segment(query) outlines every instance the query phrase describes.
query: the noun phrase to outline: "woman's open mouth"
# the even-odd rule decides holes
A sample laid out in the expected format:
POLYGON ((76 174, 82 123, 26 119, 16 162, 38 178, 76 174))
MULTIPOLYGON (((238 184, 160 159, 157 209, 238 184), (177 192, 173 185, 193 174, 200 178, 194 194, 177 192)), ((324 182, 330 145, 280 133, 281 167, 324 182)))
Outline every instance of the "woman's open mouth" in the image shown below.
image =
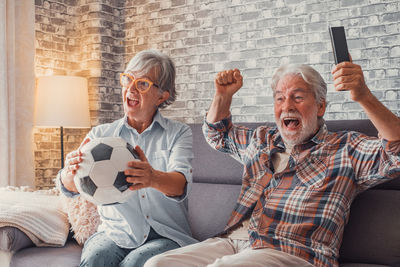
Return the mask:
POLYGON ((134 107, 138 105, 139 104, 139 100, 131 98, 128 98, 127 96, 127 103, 129 107, 134 107))

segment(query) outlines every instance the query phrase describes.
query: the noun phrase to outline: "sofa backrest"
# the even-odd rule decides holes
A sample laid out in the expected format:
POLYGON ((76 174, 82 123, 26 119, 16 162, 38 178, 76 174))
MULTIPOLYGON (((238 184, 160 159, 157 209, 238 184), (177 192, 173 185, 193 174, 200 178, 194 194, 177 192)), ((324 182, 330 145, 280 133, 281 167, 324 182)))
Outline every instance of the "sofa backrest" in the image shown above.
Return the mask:
MULTIPOLYGON (((193 134, 193 145, 194 159, 192 163, 193 169, 193 176, 194 182, 205 183, 227 184, 240 185, 243 171, 243 166, 237 161, 227 154, 215 150, 209 146, 204 137, 202 131, 202 124, 192 124, 191 126, 193 134)), ((249 123, 245 124, 241 124, 251 128, 255 128, 261 124, 259 123, 249 123)))
MULTIPOLYGON (((387 264, 393 266, 400 258, 400 204, 400 178, 382 184, 359 195, 352 205, 348 224, 345 228, 344 238, 340 252, 342 262, 355 262, 387 264)), ((198 239, 203 240, 220 232, 225 225, 235 205, 240 189, 243 166, 238 162, 226 154, 216 151, 207 144, 202 133, 201 124, 192 124, 194 160, 193 161, 193 184, 192 191, 189 196, 189 219, 194 237, 198 239)), ((348 130, 357 131, 372 136, 377 136, 377 131, 369 120, 340 120, 340 121, 326 121, 329 131, 337 131, 348 130)), ((240 125, 254 128, 267 123, 236 123, 240 125)), ((271 122, 266 125, 274 125, 271 122)))

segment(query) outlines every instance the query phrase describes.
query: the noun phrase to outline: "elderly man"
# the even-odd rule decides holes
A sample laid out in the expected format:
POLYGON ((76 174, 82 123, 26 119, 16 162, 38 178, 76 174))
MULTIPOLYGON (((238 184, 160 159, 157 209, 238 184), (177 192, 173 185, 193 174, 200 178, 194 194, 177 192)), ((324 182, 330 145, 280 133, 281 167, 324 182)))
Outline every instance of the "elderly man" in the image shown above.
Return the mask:
POLYGON ((216 92, 203 128, 206 138, 210 145, 219 150, 230 154, 245 165, 241 192, 234 210, 223 233, 218 236, 199 243, 167 252, 151 259, 145 266, 312 266, 338 266, 338 253, 342 238, 344 226, 349 216, 350 206, 357 194, 373 186, 398 176, 400 172, 400 120, 377 100, 365 84, 361 67, 351 62, 343 62, 334 67, 332 71, 336 91, 349 90, 352 99, 360 104, 380 133, 380 139, 370 137, 354 132, 344 132, 334 133, 328 132, 323 119, 326 106, 326 84, 317 71, 306 65, 288 65, 280 67, 272 78, 276 127, 259 127, 253 130, 232 124, 230 112, 232 97, 242 86, 242 77, 238 69, 220 72, 215 79, 216 92))

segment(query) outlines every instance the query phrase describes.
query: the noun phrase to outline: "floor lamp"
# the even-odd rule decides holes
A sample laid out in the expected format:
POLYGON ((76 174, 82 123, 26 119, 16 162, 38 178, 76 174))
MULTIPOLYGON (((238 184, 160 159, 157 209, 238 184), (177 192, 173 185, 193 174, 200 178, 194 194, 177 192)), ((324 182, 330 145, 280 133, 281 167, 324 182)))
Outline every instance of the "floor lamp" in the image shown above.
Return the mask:
POLYGON ((43 76, 37 78, 37 82, 35 98, 35 126, 42 127, 60 127, 61 162, 61 168, 64 168, 64 153, 63 130, 64 127, 73 128, 83 128, 90 127, 89 105, 88 98, 87 80, 83 77, 69 76, 43 76))

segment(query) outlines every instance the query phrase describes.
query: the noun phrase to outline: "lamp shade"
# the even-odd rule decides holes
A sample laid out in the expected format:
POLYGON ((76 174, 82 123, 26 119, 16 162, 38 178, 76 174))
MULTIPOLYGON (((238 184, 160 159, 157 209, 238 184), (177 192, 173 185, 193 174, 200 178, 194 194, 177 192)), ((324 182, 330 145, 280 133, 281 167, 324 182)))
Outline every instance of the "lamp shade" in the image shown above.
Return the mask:
POLYGON ((43 77, 38 77, 35 98, 35 125, 43 127, 68 127, 72 128, 77 127, 90 127, 90 120, 87 82, 86 78, 73 76, 41 76, 43 77))

